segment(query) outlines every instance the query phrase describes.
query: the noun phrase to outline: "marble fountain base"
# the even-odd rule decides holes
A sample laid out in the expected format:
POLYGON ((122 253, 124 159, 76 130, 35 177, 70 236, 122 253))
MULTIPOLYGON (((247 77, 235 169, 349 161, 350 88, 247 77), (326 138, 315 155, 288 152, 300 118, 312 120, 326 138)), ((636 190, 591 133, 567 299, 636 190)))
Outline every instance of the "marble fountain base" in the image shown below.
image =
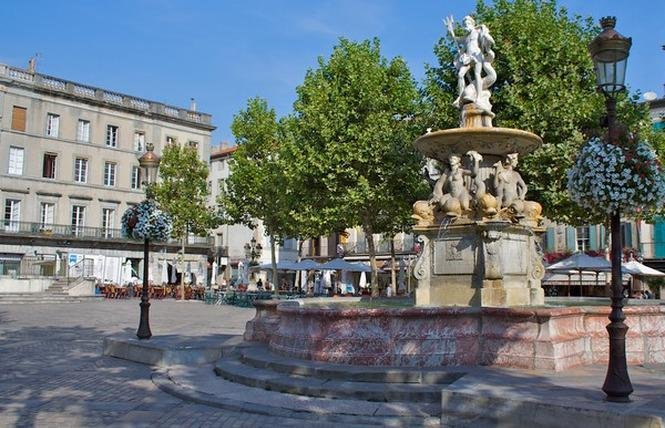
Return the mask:
MULTIPOLYGON (((480 307, 428 307, 366 309, 335 304, 325 307, 307 304, 303 301, 279 302, 256 302, 257 316, 246 324, 245 340, 263 342, 275 353, 301 359, 354 365, 416 367, 461 366, 489 366, 560 371, 571 367, 606 362, 608 358, 608 341, 606 329, 609 307, 599 306, 565 307, 522 307, 502 308, 480 307)), ((642 305, 625 307, 626 323, 629 327, 626 346, 628 363, 633 365, 665 363, 665 306, 642 305)))

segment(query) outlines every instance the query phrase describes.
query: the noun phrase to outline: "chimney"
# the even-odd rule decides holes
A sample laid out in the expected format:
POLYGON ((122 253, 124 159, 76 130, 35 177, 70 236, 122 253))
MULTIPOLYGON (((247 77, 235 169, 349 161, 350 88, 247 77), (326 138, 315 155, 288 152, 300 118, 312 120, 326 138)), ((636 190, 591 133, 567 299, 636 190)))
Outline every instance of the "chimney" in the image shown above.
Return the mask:
POLYGON ((196 102, 194 98, 190 98, 190 103, 189 110, 191 111, 195 111, 197 110, 197 106, 196 102))

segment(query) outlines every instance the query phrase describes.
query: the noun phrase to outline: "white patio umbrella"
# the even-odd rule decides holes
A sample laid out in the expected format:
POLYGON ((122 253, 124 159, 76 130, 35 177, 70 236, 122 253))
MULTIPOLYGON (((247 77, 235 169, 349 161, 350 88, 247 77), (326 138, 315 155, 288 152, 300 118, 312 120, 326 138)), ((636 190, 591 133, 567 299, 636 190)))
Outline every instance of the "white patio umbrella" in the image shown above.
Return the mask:
POLYGON ((592 257, 580 252, 578 252, 569 257, 547 267, 546 270, 551 271, 568 271, 572 270, 581 271, 589 271, 596 272, 611 271, 611 264, 603 257, 592 257))
MULTIPOLYGON (((611 263, 603 257, 591 257, 581 252, 577 252, 571 256, 547 267, 546 270, 550 272, 562 272, 567 273, 571 271, 576 271, 579 273, 580 281, 580 292, 582 287, 582 272, 587 271, 598 273, 611 271, 611 263)), ((570 293, 570 286, 568 290, 570 293)))
POLYGON ((359 288, 367 288, 367 281, 366 274, 365 272, 361 272, 360 275, 359 284, 359 288))
POLYGON ((354 263, 348 262, 341 258, 337 258, 318 266, 318 269, 325 270, 340 270, 358 272, 370 272, 372 268, 362 263, 354 263))
POLYGON ((397 282, 398 284, 398 292, 400 292, 405 291, 406 287, 405 280, 406 265, 403 259, 400 259, 399 264, 399 270, 397 282))
POLYGON ((204 270, 203 263, 199 260, 196 272, 196 281, 197 285, 200 285, 205 284, 204 278, 206 270, 205 268, 204 270))
POLYGON ((635 260, 632 260, 628 262, 622 263, 622 272, 637 276, 643 276, 660 277, 665 276, 665 273, 647 266, 635 260))
POLYGON ((307 272, 306 270, 301 270, 300 273, 300 284, 301 290, 304 290, 305 292, 309 292, 308 287, 307 281, 308 277, 307 272))
POLYGON ((161 277, 161 283, 164 284, 168 283, 168 263, 166 259, 164 259, 162 264, 161 277))
POLYGON ((310 259, 305 259, 293 264, 294 271, 295 270, 317 270, 321 269, 321 264, 314 261, 310 259))
POLYGON ((191 284, 192 280, 192 276, 191 261, 188 261, 186 268, 185 275, 185 283, 190 284, 191 284))
POLYGON ((122 270, 122 277, 121 282, 123 286, 131 282, 132 278, 132 269, 131 262, 128 258, 124 264, 122 270))
POLYGON ((218 266, 216 261, 215 260, 212 264, 211 277, 211 285, 216 285, 216 281, 217 273, 218 266))
POLYGON ((176 262, 175 258, 171 265, 171 272, 170 283, 175 284, 177 281, 176 262))

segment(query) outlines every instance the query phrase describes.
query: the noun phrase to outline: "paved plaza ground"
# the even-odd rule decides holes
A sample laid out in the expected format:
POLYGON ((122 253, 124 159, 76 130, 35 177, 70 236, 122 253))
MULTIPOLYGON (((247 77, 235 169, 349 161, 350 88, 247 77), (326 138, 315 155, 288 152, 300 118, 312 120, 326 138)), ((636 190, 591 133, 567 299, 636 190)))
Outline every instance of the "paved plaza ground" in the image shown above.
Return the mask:
MULTIPOLYGON (((210 427, 303 426, 303 421, 234 412, 185 402, 159 390, 150 380, 152 369, 148 366, 101 355, 103 337, 118 332, 134 332, 138 326, 139 302, 135 299, 71 304, 0 305, 0 427, 14 427, 139 426, 210 427)), ((229 306, 211 306, 196 302, 181 302, 164 300, 151 302, 151 327, 154 335, 218 336, 222 338, 242 333, 246 321, 254 315, 254 309, 229 306)))
MULTIPOLYGON (((110 335, 133 335, 138 325, 139 301, 135 299, 66 304, 0 305, 0 427, 76 427, 80 426, 149 427, 291 427, 312 426, 314 421, 240 412, 184 401, 159 389, 151 379, 153 367, 101 355, 103 338, 110 335)), ((597 366, 572 370, 562 373, 544 373, 480 369, 472 370, 447 390, 489 404, 484 394, 488 391, 500 397, 518 394, 516 403, 507 403, 511 413, 523 407, 524 400, 550 398, 551 404, 595 410, 602 416, 608 410, 621 413, 656 414, 665 420, 665 412, 660 405, 665 389, 665 365, 648 368, 631 367, 631 375, 635 388, 634 403, 626 405, 604 402, 599 387, 604 375, 604 367, 597 366)), ((157 300, 151 306, 151 325, 154 336, 184 338, 197 336, 221 342, 244 331, 246 321, 254 316, 254 308, 206 305, 200 302, 179 302, 171 300, 157 300)), ((183 383, 195 378, 195 388, 217 397, 228 397, 224 381, 214 377, 211 366, 176 369, 183 383)), ((339 422, 318 420, 317 428, 340 426, 339 422)), ((349 428, 359 422, 354 418, 341 425, 349 428)), ((529 408, 519 410, 528 416, 529 408)), ((260 391, 265 396, 276 392, 260 391)), ((506 404, 496 408, 502 412, 506 404)), ((580 426, 573 422, 565 426, 580 426)))

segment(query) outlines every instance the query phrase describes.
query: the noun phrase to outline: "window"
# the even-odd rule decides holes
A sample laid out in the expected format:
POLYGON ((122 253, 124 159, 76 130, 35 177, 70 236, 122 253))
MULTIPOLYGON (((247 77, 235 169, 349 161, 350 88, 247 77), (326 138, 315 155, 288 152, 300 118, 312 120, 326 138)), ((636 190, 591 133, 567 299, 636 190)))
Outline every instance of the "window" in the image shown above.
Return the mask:
POLYGON ((137 152, 141 152, 145 151, 145 133, 143 132, 136 131, 134 134, 134 150, 137 152))
POLYGON ((56 165, 57 155, 52 153, 45 153, 43 159, 43 178, 56 179, 56 165))
POLYGON ((90 121, 79 119, 78 123, 77 132, 77 141, 82 142, 90 142, 90 121))
POLYGON ((10 146, 9 157, 8 173, 15 175, 22 175, 23 172, 24 148, 10 146))
POLYGON ((19 232, 20 210, 21 201, 14 199, 5 199, 5 208, 4 225, 6 231, 19 232))
POLYGON ((85 206, 74 205, 72 208, 72 216, 71 220, 72 234, 78 236, 83 234, 83 229, 85 222, 85 206))
POLYGON ((104 175, 104 185, 109 186, 115 186, 116 180, 116 170, 117 164, 110 162, 105 162, 104 175))
POLYGON ((102 209, 102 233, 104 238, 113 238, 114 221, 115 215, 115 210, 107 208, 102 209))
POLYGON ((131 184, 131 188, 134 189, 140 189, 141 185, 141 180, 140 167, 134 166, 132 167, 131 184))
POLYGON ((88 161, 84 158, 76 158, 74 168, 74 182, 85 183, 87 182, 87 165, 88 161))
POLYGON ((188 146, 192 148, 197 149, 199 143, 196 141, 190 141, 192 140, 188 141, 188 146))
POLYGON ((59 121, 60 117, 57 115, 49 113, 47 116, 47 124, 46 135, 52 137, 57 138, 59 134, 59 121))
POLYGON ((582 252, 586 251, 590 249, 590 237, 589 226, 582 226, 576 228, 577 240, 577 250, 582 252))
POLYGON ((26 128, 26 117, 27 109, 23 107, 13 106, 11 129, 13 130, 25 132, 26 128))
POLYGON ((627 223, 623 222, 625 223, 621 223, 621 237, 622 247, 625 248, 632 248, 633 246, 632 233, 632 225, 631 223, 627 223))
POLYGON ((170 136, 166 136, 166 144, 176 144, 177 141, 175 137, 170 136))
POLYGON ((118 143, 119 133, 119 128, 116 126, 111 125, 107 125, 106 140, 106 145, 109 147, 117 147, 118 143))
POLYGON ((45 230, 51 229, 54 221, 54 217, 55 203, 50 203, 42 202, 40 206, 40 229, 45 230))

